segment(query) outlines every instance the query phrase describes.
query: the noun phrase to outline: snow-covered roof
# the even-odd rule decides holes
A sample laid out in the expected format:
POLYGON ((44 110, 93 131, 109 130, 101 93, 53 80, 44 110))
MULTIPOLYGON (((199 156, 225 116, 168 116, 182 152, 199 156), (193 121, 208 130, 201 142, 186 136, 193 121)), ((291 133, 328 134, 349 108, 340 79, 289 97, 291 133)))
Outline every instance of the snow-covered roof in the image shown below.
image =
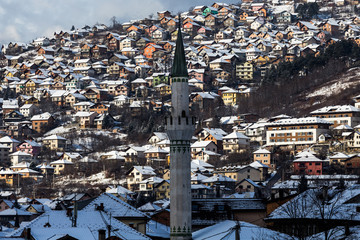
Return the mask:
POLYGON ((344 153, 339 152, 334 155, 329 158, 331 159, 347 159, 351 157, 351 156, 348 155, 344 153))
POLYGON ((260 236, 262 240, 263 239, 280 239, 289 240, 293 238, 285 234, 274 231, 267 228, 263 228, 253 224, 241 221, 226 220, 209 227, 204 228, 200 230, 193 232, 192 237, 193 240, 201 240, 205 239, 207 240, 230 239, 236 239, 236 225, 238 224, 240 225, 239 234, 239 239, 259 239, 260 236))
POLYGON ((360 221, 360 215, 356 214, 356 210, 360 205, 359 203, 350 200, 354 198, 360 196, 360 184, 355 184, 343 190, 335 189, 331 188, 327 190, 327 197, 326 204, 323 204, 324 200, 321 196, 323 196, 323 189, 310 189, 298 195, 293 199, 285 203, 270 214, 269 219, 287 219, 291 218, 314 219, 355 220, 360 221))
POLYGON ((96 211, 94 207, 92 207, 92 211, 83 211, 85 210, 78 211, 76 222, 77 223, 76 227, 73 227, 73 221, 67 215, 66 211, 48 211, 27 224, 24 225, 10 234, 11 237, 18 236, 27 228, 31 228, 31 235, 36 239, 58 239, 67 235, 68 235, 77 239, 97 239, 98 231, 102 229, 107 229, 107 228, 110 221, 113 230, 111 234, 117 236, 123 239, 134 240, 151 239, 146 236, 109 215, 109 213, 104 211, 96 211))
POLYGON ((330 125, 333 124, 329 122, 320 118, 314 117, 307 117, 303 118, 299 118, 283 119, 268 124, 268 126, 288 125, 295 125, 312 124, 326 124, 330 125))
POLYGON ((65 140, 67 139, 57 135, 52 135, 50 136, 49 136, 43 139, 44 140, 65 140))
POLYGON ((155 173, 153 168, 149 166, 134 166, 133 168, 135 169, 143 175, 156 175, 156 173, 155 173))
POLYGON ((110 213, 113 217, 130 218, 147 218, 146 214, 143 213, 125 202, 120 199, 109 193, 104 193, 89 203, 86 207, 82 209, 82 211, 91 212, 92 212, 96 205, 100 206, 102 203, 104 207, 104 211, 110 213))
POLYGON ((304 156, 301 156, 303 157, 298 158, 292 162, 295 162, 293 163, 300 162, 324 162, 324 161, 318 158, 313 155, 308 155, 304 156))
POLYGON ((140 182, 140 183, 145 184, 143 183, 150 184, 158 184, 164 181, 164 179, 159 177, 151 177, 149 178, 148 178, 140 182))
POLYGON ((254 168, 258 169, 259 168, 268 168, 270 167, 266 165, 261 163, 262 162, 256 161, 255 161, 250 164, 249 165, 254 168))
POLYGON ((271 152, 263 148, 259 148, 259 149, 252 153, 255 154, 271 154, 271 152))
POLYGON ((335 106, 327 106, 316 110, 311 112, 311 114, 323 114, 337 112, 335 113, 353 112, 360 112, 360 109, 355 107, 351 105, 337 105, 335 106))
POLYGON ((0 143, 20 143, 19 141, 15 139, 8 136, 6 136, 1 138, 0 139, 0 143))
POLYGON ((61 160, 54 161, 49 164, 53 165, 57 165, 61 164, 66 165, 70 165, 75 164, 69 161, 64 159, 59 159, 61 160))
POLYGON ((191 181, 201 181, 207 179, 208 177, 199 173, 195 173, 197 174, 193 174, 191 177, 191 181))
POLYGON ((233 179, 222 175, 221 174, 217 174, 202 181, 204 183, 221 182, 235 182, 237 181, 233 179))
POLYGON ((34 115, 31 119, 31 121, 38 121, 47 120, 51 117, 53 116, 49 113, 47 111, 46 113, 38 114, 39 115, 34 115))
POLYGON ((230 134, 222 138, 225 139, 249 139, 248 137, 243 134, 239 132, 233 131, 235 132, 230 133, 230 134))
POLYGON ((191 148, 202 148, 206 147, 210 144, 214 142, 211 141, 197 141, 191 145, 191 148))
POLYGON ((153 147, 149 149, 144 152, 145 153, 165 153, 165 154, 169 153, 168 151, 162 148, 158 147, 153 147))

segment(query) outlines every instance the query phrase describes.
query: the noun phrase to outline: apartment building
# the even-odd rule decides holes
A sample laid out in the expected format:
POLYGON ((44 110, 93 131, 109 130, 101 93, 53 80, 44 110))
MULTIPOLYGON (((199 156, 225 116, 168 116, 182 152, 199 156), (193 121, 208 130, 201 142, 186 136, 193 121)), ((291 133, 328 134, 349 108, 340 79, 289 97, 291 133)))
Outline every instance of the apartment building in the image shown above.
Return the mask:
POLYGON ((329 106, 321 108, 310 113, 312 117, 316 117, 321 118, 332 123, 332 127, 336 127, 340 125, 348 125, 352 127, 353 127, 360 124, 360 109, 351 105, 337 105, 335 106, 329 106))
POLYGON ((327 133, 330 131, 329 128, 332 124, 332 123, 320 118, 312 117, 306 117, 304 118, 299 118, 283 119, 270 123, 266 127, 266 141, 267 145, 284 145, 282 146, 291 145, 308 145, 316 143, 318 139, 319 135, 327 133))

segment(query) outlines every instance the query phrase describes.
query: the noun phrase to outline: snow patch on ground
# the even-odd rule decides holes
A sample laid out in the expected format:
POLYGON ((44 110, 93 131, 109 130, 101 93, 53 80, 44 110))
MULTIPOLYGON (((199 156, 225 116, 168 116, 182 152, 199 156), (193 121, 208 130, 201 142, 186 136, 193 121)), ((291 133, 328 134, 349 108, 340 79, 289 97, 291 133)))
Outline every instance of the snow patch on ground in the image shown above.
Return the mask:
POLYGON ((65 186, 69 184, 81 184, 100 185, 117 185, 122 183, 123 181, 118 180, 114 180, 114 178, 106 178, 105 173, 103 171, 96 174, 94 174, 88 177, 76 178, 68 176, 61 177, 57 179, 55 184, 60 187, 65 186))
POLYGON ((311 93, 307 94, 307 98, 309 98, 321 96, 328 97, 332 95, 340 94, 343 90, 347 89, 359 84, 360 74, 360 68, 356 66, 356 68, 349 69, 345 75, 340 79, 336 78, 338 79, 333 80, 331 84, 327 83, 326 86, 321 87, 311 93))

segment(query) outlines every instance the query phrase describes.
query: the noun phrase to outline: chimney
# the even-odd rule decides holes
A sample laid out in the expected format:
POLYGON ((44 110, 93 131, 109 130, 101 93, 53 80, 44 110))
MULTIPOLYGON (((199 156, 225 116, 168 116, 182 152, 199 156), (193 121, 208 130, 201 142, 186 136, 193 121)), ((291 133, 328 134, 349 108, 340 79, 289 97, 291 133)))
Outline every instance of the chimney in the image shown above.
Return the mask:
POLYGON ((98 240, 105 240, 106 234, 106 230, 101 229, 99 230, 98 231, 98 240))
POLYGON ((70 217, 72 216, 72 209, 68 208, 67 207, 66 214, 69 218, 70 217))
POLYGON ((102 203, 100 203, 100 205, 96 207, 96 210, 100 211, 104 211, 104 204, 102 203))
POLYGON ((24 239, 27 240, 31 240, 31 228, 25 228, 24 231, 24 239))

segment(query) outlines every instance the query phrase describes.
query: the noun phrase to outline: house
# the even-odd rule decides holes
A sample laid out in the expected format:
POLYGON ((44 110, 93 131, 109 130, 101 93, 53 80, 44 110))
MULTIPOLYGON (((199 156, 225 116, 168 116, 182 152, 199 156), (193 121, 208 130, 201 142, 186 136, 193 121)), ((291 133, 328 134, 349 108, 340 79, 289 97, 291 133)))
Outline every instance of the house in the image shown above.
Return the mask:
POLYGON ((65 106, 68 106, 72 107, 77 103, 88 100, 86 99, 87 98, 82 95, 83 94, 76 93, 69 93, 65 98, 65 106))
POLYGON ((225 105, 231 105, 233 106, 238 105, 240 104, 240 100, 242 95, 242 92, 238 90, 235 90, 230 88, 226 91, 222 92, 222 99, 225 105))
POLYGON ((41 149, 41 144, 38 143, 32 140, 26 140, 22 142, 17 148, 19 151, 31 154, 31 156, 36 157, 40 153, 41 149))
POLYGON ((250 179, 254 181, 258 182, 262 179, 262 175, 261 170, 258 169, 249 165, 244 165, 246 166, 231 166, 225 167, 218 169, 216 169, 215 173, 220 174, 232 179, 237 183, 245 179, 250 179))
POLYGON ((249 81, 253 80, 254 76, 254 67, 252 63, 248 62, 244 62, 236 65, 236 77, 241 80, 249 81))
POLYGON ((128 189, 133 190, 131 191, 137 190, 139 189, 139 185, 142 180, 152 177, 156 175, 153 168, 149 166, 134 166, 126 173, 126 177, 127 181, 128 189))
POLYGON ((211 108, 212 106, 216 106, 219 102, 221 102, 220 96, 218 94, 211 92, 195 92, 191 94, 190 98, 192 105, 192 107, 197 107, 201 110, 203 110, 211 108))
POLYGON ((16 152, 15 152, 9 155, 11 160, 11 164, 14 165, 16 165, 22 162, 31 162, 32 158, 32 155, 28 153, 19 151, 18 151, 16 152))
POLYGON ((76 122, 78 122, 81 129, 91 128, 95 126, 95 119, 98 115, 98 113, 94 112, 78 112, 74 115, 76 122))
POLYGON ((200 160, 206 162, 210 162, 214 163, 215 162, 220 161, 221 154, 216 153, 211 151, 207 151, 205 150, 206 151, 202 151, 195 154, 195 158, 198 160, 200 160))
POLYGON ((145 151, 144 153, 148 163, 153 163, 153 161, 160 163, 162 161, 165 166, 166 161, 166 157, 169 153, 170 152, 166 150, 159 147, 154 147, 145 151))
POLYGON ((42 142, 44 146, 51 150, 62 151, 64 151, 66 148, 66 138, 64 138, 60 136, 54 135, 50 135, 52 136, 45 137, 42 142))
POLYGON ((74 163, 79 160, 83 158, 79 153, 73 152, 64 152, 63 156, 62 154, 62 159, 65 159, 66 160, 74 163))
POLYGON ((130 148, 126 150, 125 154, 125 161, 128 162, 139 162, 139 160, 144 159, 145 159, 145 155, 144 153, 146 149, 142 147, 132 146, 130 148))
POLYGON ((39 133, 43 133, 50 130, 54 127, 55 121, 54 117, 49 113, 47 112, 41 114, 35 115, 30 119, 32 123, 32 129, 39 133))
POLYGON ((227 133, 220 128, 203 128, 197 135, 198 139, 201 141, 213 141, 216 145, 218 149, 218 151, 222 151, 223 147, 223 137, 227 135, 227 133))
POLYGON ((223 149, 224 153, 239 153, 247 150, 250 146, 250 142, 248 137, 241 133, 236 131, 233 132, 223 137, 223 149))
POLYGON ((191 145, 191 150, 192 156, 194 156, 198 153, 202 151, 211 151, 216 153, 218 150, 218 148, 216 144, 212 141, 197 141, 191 145))
POLYGON ((61 174, 65 174, 69 173, 74 170, 74 163, 64 159, 59 159, 61 160, 54 161, 50 163, 50 166, 54 168, 54 174, 58 175, 61 174))
POLYGON ((258 161, 259 162, 262 164, 267 165, 267 166, 272 168, 275 169, 274 166, 274 164, 272 162, 272 156, 271 152, 265 149, 261 149, 261 148, 253 152, 253 156, 254 162, 258 161))
POLYGON ((148 142, 153 145, 162 141, 168 139, 167 133, 161 132, 153 132, 152 136, 149 138, 148 142))
POLYGON ((15 186, 19 184, 20 180, 20 174, 12 170, 8 170, 2 169, 0 171, 0 180, 4 180, 7 185, 11 186, 15 186))
POLYGON ((25 104, 21 106, 19 110, 22 115, 24 115, 24 117, 31 117, 37 113, 38 113, 39 109, 36 105, 32 104, 25 104))
POLYGON ((253 180, 249 179, 244 179, 237 184, 236 185, 236 191, 240 193, 249 192, 251 192, 260 193, 263 188, 263 186, 254 182, 253 180))
POLYGON ((222 194, 230 194, 234 193, 235 189, 236 180, 233 179, 222 175, 220 174, 215 174, 215 175, 203 180, 202 179, 202 184, 213 188, 216 192, 216 197, 220 197, 224 195, 222 194))
POLYGON ((146 179, 145 179, 139 183, 139 187, 138 191, 142 196, 149 197, 154 197, 155 193, 155 186, 165 181, 164 179, 157 177, 151 177, 146 179))
POLYGON ((313 154, 309 153, 305 155, 298 158, 293 161, 294 173, 295 174, 300 175, 304 174, 309 175, 322 175, 324 161, 316 157, 313 154))
POLYGON ((94 105, 90 106, 90 112, 94 112, 98 114, 104 114, 108 113, 108 111, 109 107, 106 105, 102 103, 95 103, 94 105))
POLYGON ((8 136, 6 136, 1 138, 0 139, 0 144, 8 148, 10 153, 16 151, 16 147, 21 143, 19 141, 15 139, 8 136))

